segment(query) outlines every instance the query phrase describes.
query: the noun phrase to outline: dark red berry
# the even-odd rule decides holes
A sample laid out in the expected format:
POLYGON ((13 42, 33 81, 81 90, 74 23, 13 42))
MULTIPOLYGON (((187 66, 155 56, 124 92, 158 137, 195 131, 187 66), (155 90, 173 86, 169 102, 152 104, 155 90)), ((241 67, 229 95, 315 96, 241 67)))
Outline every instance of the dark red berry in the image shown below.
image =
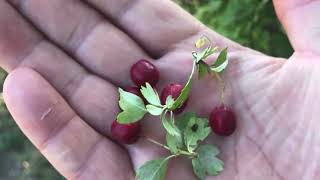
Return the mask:
POLYGON ((221 105, 213 110, 210 115, 210 125, 214 133, 221 136, 228 136, 232 134, 235 131, 236 127, 236 117, 232 110, 229 108, 223 105, 221 105))
POLYGON ((138 122, 130 124, 121 124, 116 121, 114 121, 111 127, 111 129, 112 137, 116 140, 122 143, 127 144, 132 144, 136 142, 139 138, 141 130, 141 124, 138 122))
MULTIPOLYGON (((166 102, 167 97, 171 95, 175 101, 179 96, 184 87, 183 85, 177 84, 172 83, 172 84, 167 85, 162 91, 161 96, 161 103, 164 105, 166 102)), ((182 106, 174 111, 177 114, 181 113, 185 109, 187 105, 187 100, 182 106)))
POLYGON ((148 103, 144 97, 143 96, 140 90, 140 88, 133 86, 129 86, 125 88, 125 91, 129 92, 138 96, 142 98, 145 104, 149 104, 148 103))
POLYGON ((159 72, 155 66, 150 62, 146 60, 140 60, 131 67, 131 78, 134 83, 139 87, 144 86, 147 82, 152 86, 154 87, 158 82, 159 80, 159 72))

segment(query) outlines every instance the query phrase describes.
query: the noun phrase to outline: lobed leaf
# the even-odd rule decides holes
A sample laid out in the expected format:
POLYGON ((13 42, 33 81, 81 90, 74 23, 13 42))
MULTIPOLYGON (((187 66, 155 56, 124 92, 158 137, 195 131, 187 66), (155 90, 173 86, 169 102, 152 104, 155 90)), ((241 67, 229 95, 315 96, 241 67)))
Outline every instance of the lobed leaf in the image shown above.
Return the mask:
POLYGON ((161 120, 164 128, 166 129, 167 133, 173 136, 176 136, 181 137, 181 133, 180 131, 174 123, 173 119, 168 120, 167 116, 166 118, 167 111, 164 111, 161 116, 161 120))
POLYGON ((161 115, 164 109, 162 107, 158 107, 150 104, 146 106, 147 111, 152 115, 157 116, 161 115))
POLYGON ((123 111, 122 112, 118 114, 117 119, 118 122, 122 124, 128 124, 136 122, 142 119, 147 112, 147 108, 146 110, 143 100, 140 97, 136 95, 125 91, 120 88, 119 87, 119 92, 120 96, 119 105, 120 107, 123 111))
POLYGON ((169 132, 166 136, 167 145, 169 148, 171 152, 171 153, 176 154, 179 152, 179 148, 180 150, 183 146, 183 144, 182 137, 180 136, 175 136, 169 134, 169 132))
POLYGON ((203 173, 205 170, 205 174, 209 175, 210 176, 215 176, 219 174, 223 171, 224 167, 224 163, 218 158, 216 156, 220 153, 217 147, 212 145, 207 144, 199 147, 197 150, 198 157, 193 159, 193 168, 195 173, 200 179, 203 178, 203 173))
POLYGON ((141 88, 141 90, 140 90, 145 99, 151 104, 157 106, 162 106, 160 100, 158 93, 157 93, 149 83, 146 83, 146 84, 145 88, 143 85, 141 88))
POLYGON ((138 169, 136 173, 137 175, 137 179, 140 180, 165 180, 166 175, 168 166, 168 162, 171 157, 167 157, 169 158, 163 158, 155 160, 152 160, 147 162, 138 169))
POLYGON ((211 71, 217 72, 219 73, 224 71, 228 65, 229 62, 227 56, 227 52, 228 48, 226 48, 222 50, 219 55, 215 63, 210 67, 211 71))

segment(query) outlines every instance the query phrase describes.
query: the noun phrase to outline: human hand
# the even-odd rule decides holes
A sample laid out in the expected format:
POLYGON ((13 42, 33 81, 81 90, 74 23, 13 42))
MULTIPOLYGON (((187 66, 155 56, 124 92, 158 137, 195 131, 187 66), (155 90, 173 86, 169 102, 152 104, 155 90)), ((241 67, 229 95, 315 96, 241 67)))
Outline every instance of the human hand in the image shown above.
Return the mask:
MULTIPOLYGON (((320 125, 317 121, 320 107, 320 71, 319 67, 320 49, 319 23, 314 21, 320 18, 320 0, 274 0, 277 12, 287 31, 296 53, 288 60, 267 56, 234 43, 224 38, 202 25, 170 1, 165 0, 156 2, 151 0, 134 1, 126 0, 86 0, 80 1, 50 0, 7 0, 0 2, 0 65, 10 73, 5 83, 4 94, 8 108, 20 128, 62 175, 69 179, 134 179, 134 170, 145 162, 165 155, 166 152, 142 138, 134 145, 127 146, 115 144, 110 137, 110 127, 118 112, 118 98, 117 87, 130 84, 129 71, 131 65, 141 58, 152 59, 161 72, 161 82, 159 89, 171 82, 184 83, 191 68, 191 55, 194 41, 205 33, 220 47, 228 46, 230 53, 230 66, 224 74, 226 84, 226 103, 234 109, 238 119, 238 129, 233 136, 226 138, 211 137, 208 141, 221 147, 221 157, 225 162, 225 170, 221 175, 207 179, 291 179, 319 179, 318 129, 320 125), (111 25, 112 20, 117 26, 111 25)), ((195 82, 187 110, 193 110, 206 117, 213 108, 219 104, 217 81, 207 79, 195 82)), ((168 179, 195 179, 190 164, 184 159, 175 159, 169 167, 168 179)), ((148 117, 143 122, 143 135, 164 142, 164 132, 158 119, 148 117)))

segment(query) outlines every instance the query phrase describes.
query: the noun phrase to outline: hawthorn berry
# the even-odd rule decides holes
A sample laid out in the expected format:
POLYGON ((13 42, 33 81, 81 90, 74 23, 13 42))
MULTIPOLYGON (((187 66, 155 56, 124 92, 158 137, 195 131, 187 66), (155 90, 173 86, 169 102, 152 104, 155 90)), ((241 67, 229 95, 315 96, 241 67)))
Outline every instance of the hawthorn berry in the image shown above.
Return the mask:
POLYGON ((146 60, 140 60, 131 67, 131 71, 130 72, 132 81, 139 87, 144 86, 148 82, 151 86, 155 87, 159 80, 159 72, 157 68, 150 62, 146 60))
POLYGON ((136 142, 139 139, 141 130, 141 125, 139 122, 128 124, 121 124, 116 121, 115 120, 112 124, 111 129, 111 133, 113 138, 118 141, 124 144, 132 144, 136 142))
POLYGON ((210 123, 210 125, 214 133, 221 136, 229 136, 235 131, 236 127, 236 117, 234 113, 230 108, 225 106, 226 105, 221 105, 213 110, 210 115, 209 121, 210 123))
MULTIPOLYGON (((184 86, 180 84, 173 83, 168 85, 162 90, 162 91, 160 99, 162 104, 165 105, 167 97, 171 95, 174 100, 176 100, 178 98, 182 91, 184 87, 184 86)), ((182 112, 186 108, 188 99, 182 106, 174 111, 174 113, 178 114, 182 112)))

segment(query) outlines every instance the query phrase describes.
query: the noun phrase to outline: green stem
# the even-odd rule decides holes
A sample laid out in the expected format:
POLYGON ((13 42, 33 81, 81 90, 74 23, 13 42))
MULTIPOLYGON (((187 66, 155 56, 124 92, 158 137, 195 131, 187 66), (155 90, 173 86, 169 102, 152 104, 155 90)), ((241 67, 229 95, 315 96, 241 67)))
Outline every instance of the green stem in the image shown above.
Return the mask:
POLYGON ((179 155, 174 154, 172 155, 167 157, 166 159, 169 160, 169 159, 177 157, 179 155))
POLYGON ((220 100, 222 104, 224 104, 225 96, 225 84, 223 80, 219 74, 220 73, 214 72, 214 74, 219 83, 220 91, 220 100))
POLYGON ((170 151, 170 148, 167 146, 159 142, 157 142, 157 141, 147 137, 146 138, 148 141, 157 145, 170 151))
MULTIPOLYGON (((154 144, 166 149, 166 150, 170 151, 170 148, 167 146, 157 141, 147 137, 145 137, 148 141, 154 144)), ((183 150, 178 150, 178 153, 174 155, 173 156, 175 157, 181 155, 191 156, 192 157, 197 156, 197 154, 193 152, 193 153, 188 152, 183 150)))
POLYGON ((175 119, 174 118, 173 111, 170 111, 170 119, 173 123, 174 125, 175 123, 175 119))
POLYGON ((191 156, 194 157, 192 156, 197 156, 197 154, 193 152, 193 153, 188 152, 183 150, 179 150, 177 154, 185 155, 187 156, 191 156))

